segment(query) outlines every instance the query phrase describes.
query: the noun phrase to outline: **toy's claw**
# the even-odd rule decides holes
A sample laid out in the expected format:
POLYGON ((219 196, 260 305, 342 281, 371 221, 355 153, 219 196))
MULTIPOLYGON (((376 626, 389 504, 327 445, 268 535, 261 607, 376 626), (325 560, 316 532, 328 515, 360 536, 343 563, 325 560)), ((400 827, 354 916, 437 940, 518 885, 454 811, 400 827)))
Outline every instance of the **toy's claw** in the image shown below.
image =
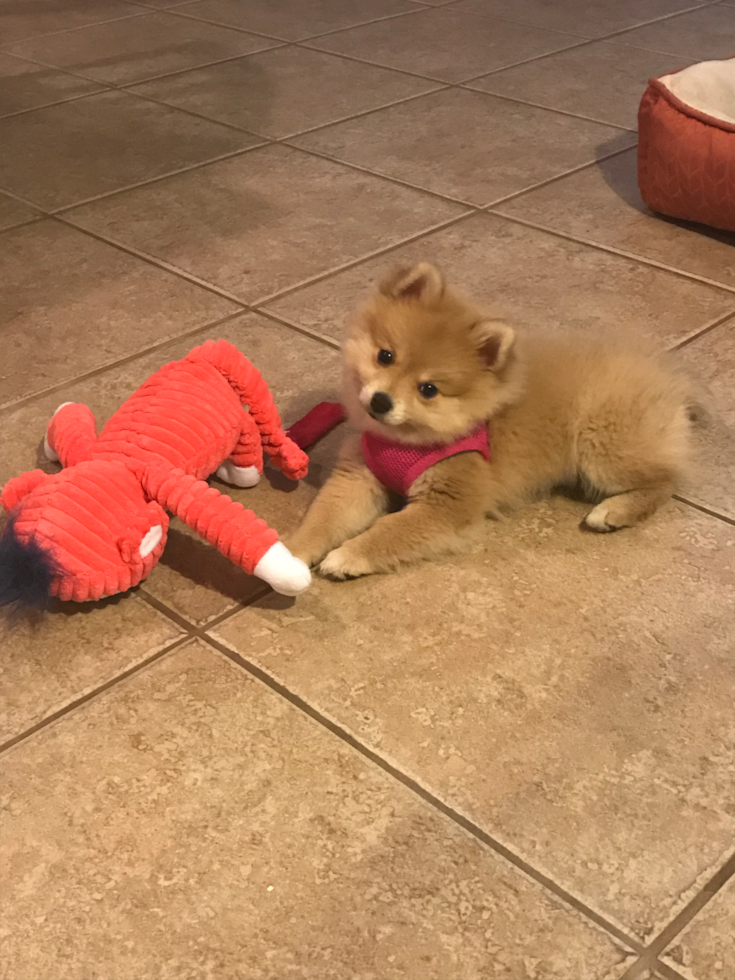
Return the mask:
POLYGON ((261 475, 256 466, 240 467, 236 466, 231 460, 225 460, 216 471, 216 476, 221 480, 229 485, 244 488, 250 488, 254 486, 259 482, 261 475))
POLYGON ((293 556, 283 543, 279 541, 273 545, 260 560, 254 569, 254 574, 264 580, 278 593, 289 596, 297 595, 306 589, 311 581, 311 572, 304 562, 293 556))

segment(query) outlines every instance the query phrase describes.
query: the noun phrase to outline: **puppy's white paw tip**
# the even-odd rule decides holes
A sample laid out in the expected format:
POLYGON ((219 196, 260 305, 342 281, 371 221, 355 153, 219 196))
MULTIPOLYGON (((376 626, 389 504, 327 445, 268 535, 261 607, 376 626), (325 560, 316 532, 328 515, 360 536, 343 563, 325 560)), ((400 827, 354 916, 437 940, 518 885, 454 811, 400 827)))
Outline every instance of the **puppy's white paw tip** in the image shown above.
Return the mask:
POLYGON ((618 530, 620 525, 611 522, 610 517, 610 507, 604 502, 595 507, 586 517, 584 522, 587 527, 594 531, 604 533, 618 530))
POLYGON ((305 590, 311 584, 311 573, 308 567, 304 562, 292 555, 283 543, 279 541, 268 550, 255 567, 254 574, 264 580, 278 593, 289 596, 296 596, 305 590))
POLYGON ((244 467, 238 467, 230 460, 226 460, 220 465, 216 471, 216 476, 224 482, 230 485, 242 488, 250 488, 255 486, 260 480, 261 475, 256 466, 244 467))

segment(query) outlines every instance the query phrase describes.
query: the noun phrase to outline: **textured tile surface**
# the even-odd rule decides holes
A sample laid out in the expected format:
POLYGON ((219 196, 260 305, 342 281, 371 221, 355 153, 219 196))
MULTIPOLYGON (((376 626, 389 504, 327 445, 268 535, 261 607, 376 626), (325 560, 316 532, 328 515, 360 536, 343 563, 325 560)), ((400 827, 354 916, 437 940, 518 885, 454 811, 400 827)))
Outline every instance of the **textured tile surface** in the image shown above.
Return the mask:
POLYGON ((650 212, 641 199, 637 181, 637 150, 633 149, 545 187, 528 193, 497 207, 499 212, 528 220, 582 239, 608 245, 659 263, 719 282, 735 289, 735 234, 710 230, 703 226, 668 220, 650 212))
POLYGON ((177 639, 180 633, 176 626, 133 594, 86 605, 83 611, 74 603, 57 604, 38 626, 22 625, 3 635, 0 674, 0 743, 7 741, 154 654, 177 639))
POLYGON ((3 45, 29 38, 70 30, 92 24, 138 15, 145 12, 140 6, 123 2, 123 0, 66 0, 62 5, 54 0, 34 0, 33 4, 21 3, 16 0, 0 0, 0 38, 3 45))
MULTIPOLYGON (((646 333, 662 346, 687 341, 680 355, 710 389, 713 414, 684 496, 636 531, 599 539, 578 531, 583 505, 556 498, 487 527, 472 554, 387 577, 338 585, 319 581, 297 601, 274 596, 174 520, 163 560, 137 592, 95 605, 55 607, 44 623, 0 635, 0 744, 19 742, 0 757, 2 980, 621 980, 638 955, 593 923, 596 912, 627 936, 650 940, 694 897, 730 855, 733 841, 735 458, 735 238, 652 217, 639 201, 630 132, 647 76, 735 50, 733 0, 681 14, 697 0, 344 0, 0 0, 0 482, 41 464, 42 433, 60 401, 86 401, 103 423, 147 376, 210 336, 230 338, 264 371, 287 425, 339 390, 339 356, 327 338, 338 338, 358 299, 387 268, 425 258, 513 323, 646 333), (529 864, 526 878, 400 781, 402 769, 529 864), (216 634, 287 686, 273 691, 179 630, 182 620, 216 634), (338 722, 399 769, 381 771, 340 738, 338 722), (502 214, 477 215, 441 194, 483 203, 512 192, 502 214), (207 282, 286 319, 287 327, 203 288, 207 282), (313 150, 257 144, 307 133, 313 150), (66 208, 62 222, 39 212, 66 208)), ((731 884, 660 955, 685 980, 733 980, 731 884)), ((310 451, 310 475, 296 486, 271 470, 253 490, 232 490, 212 480, 287 536, 332 468, 343 432, 340 427, 310 451)))
POLYGON ((694 61, 730 58, 735 50, 735 19, 728 7, 712 4, 685 14, 627 32, 618 38, 621 43, 659 51, 671 52, 694 61))
POLYGON ((294 47, 284 47, 197 71, 187 72, 136 87, 134 91, 268 137, 280 138, 328 123, 430 90, 435 84, 406 75, 320 52, 294 47))
POLYGON ((622 30, 696 6, 696 0, 608 0, 594 0, 582 3, 577 0, 515 0, 511 6, 502 0, 461 0, 457 8, 487 15, 497 15, 522 23, 547 29, 564 31, 592 38, 622 30))
POLYGON ((450 82, 456 82, 495 69, 567 47, 578 42, 577 37, 522 27, 504 20, 478 17, 457 11, 453 7, 426 10, 410 16, 377 23, 324 37, 311 42, 316 47, 450 82))
POLYGON ((253 35, 168 14, 148 12, 142 17, 90 27, 75 32, 26 42, 15 46, 12 50, 33 60, 67 69, 100 81, 121 85, 271 47, 275 42, 253 35))
POLYGON ((605 980, 625 957, 605 936, 553 901, 423 803, 289 705, 199 642, 179 651, 12 753, 4 764, 5 826, 3 836, 4 966, 10 976, 70 978, 97 973, 118 980, 156 976, 166 980, 209 975, 227 980, 295 976, 325 980, 352 977, 399 980, 521 976, 530 961, 538 978, 605 980))
POLYGON ((14 113, 24 111, 86 95, 99 90, 101 86, 91 81, 35 64, 7 54, 0 53, 0 117, 14 113))
POLYGON ((4 194, 0 193, 0 231, 11 228, 18 225, 26 223, 37 217, 37 212, 30 207, 4 194))
POLYGON ((359 298, 387 268, 422 260, 436 261, 454 281, 518 325, 563 326, 587 329, 607 327, 647 333, 663 344, 674 343, 735 307, 735 295, 529 228, 496 218, 478 216, 428 236, 384 256, 274 301, 272 309, 313 329, 340 337, 344 322, 359 298))
POLYGON ((734 487, 735 467, 735 319, 728 321, 685 348, 683 358, 705 385, 711 399, 711 418, 703 436, 703 442, 696 468, 684 489, 688 497, 728 515, 735 521, 735 491, 734 487))
POLYGON ((4 149, 0 161, 0 185, 47 209, 56 209, 175 171, 256 144, 256 137, 120 92, 106 92, 71 102, 0 120, 0 142, 4 149))
POLYGON ((0 405, 37 392, 199 326, 236 309, 230 302, 65 226, 49 221, 7 231, 0 239, 0 307, 3 311, 3 359, 0 368, 0 405))
POLYGON ((735 975, 735 944, 732 939, 735 934, 735 880, 731 879, 672 944, 663 956, 664 961, 694 980, 726 980, 735 975))
POLYGON ((462 213, 461 208, 360 172, 280 146, 269 147, 73 211, 70 219, 85 227, 151 253, 251 301, 290 286, 462 213))
POLYGON ((588 162, 609 149, 634 142, 633 134, 626 136, 609 127, 475 92, 453 89, 432 94, 295 139, 295 144, 408 182, 415 185, 480 206, 588 162), (533 151, 540 139, 546 150, 542 155, 533 151), (426 119, 431 120, 431 138, 427 141, 426 119))
POLYGON ((320 581, 289 610, 275 599, 263 599, 214 630, 216 634, 387 756, 591 904, 643 937, 666 922, 680 895, 730 846, 735 827, 731 790, 735 734, 732 711, 735 529, 673 503, 642 529, 601 538, 579 531, 582 505, 559 501, 537 505, 499 525, 489 525, 478 553, 451 562, 343 584, 320 581))
POLYGON ((588 117, 602 122, 637 130, 638 106, 650 78, 687 65, 679 56, 643 50, 602 41, 555 54, 543 59, 494 73, 471 83, 473 88, 588 117), (605 78, 594 84, 589 84, 592 77, 605 78))
POLYGON ((201 0, 186 6, 184 11, 186 15, 233 26, 289 41, 298 40, 381 18, 389 17, 406 12, 416 12, 416 5, 405 0, 361 0, 360 4, 342 2, 338 0, 311 0, 307 4, 300 0, 281 0, 276 4, 268 0, 250 0, 245 4, 232 0, 201 0))

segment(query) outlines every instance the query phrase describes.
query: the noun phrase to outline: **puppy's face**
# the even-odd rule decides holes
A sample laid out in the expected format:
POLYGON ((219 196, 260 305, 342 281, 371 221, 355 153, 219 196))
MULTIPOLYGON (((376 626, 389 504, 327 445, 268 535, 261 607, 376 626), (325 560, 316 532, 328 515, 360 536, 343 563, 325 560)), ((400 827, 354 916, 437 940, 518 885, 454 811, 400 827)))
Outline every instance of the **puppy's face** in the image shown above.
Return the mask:
POLYGON ((513 330, 501 322, 488 320, 479 309, 447 287, 439 272, 432 266, 422 262, 410 270, 400 270, 380 285, 378 292, 358 311, 345 346, 345 401, 355 423, 387 438, 411 443, 448 442, 463 435, 514 397, 518 387, 513 330))

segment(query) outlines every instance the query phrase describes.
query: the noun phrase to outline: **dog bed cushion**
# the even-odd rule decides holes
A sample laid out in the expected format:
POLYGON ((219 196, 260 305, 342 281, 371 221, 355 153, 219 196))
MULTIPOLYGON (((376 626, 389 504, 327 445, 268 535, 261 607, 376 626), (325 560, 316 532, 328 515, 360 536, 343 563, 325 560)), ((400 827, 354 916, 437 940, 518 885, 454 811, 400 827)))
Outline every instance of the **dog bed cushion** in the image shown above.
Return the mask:
POLYGON ((735 58, 726 60, 703 62, 650 81, 639 108, 638 180, 643 201, 652 209, 666 215, 707 224, 725 230, 735 231, 735 58))

